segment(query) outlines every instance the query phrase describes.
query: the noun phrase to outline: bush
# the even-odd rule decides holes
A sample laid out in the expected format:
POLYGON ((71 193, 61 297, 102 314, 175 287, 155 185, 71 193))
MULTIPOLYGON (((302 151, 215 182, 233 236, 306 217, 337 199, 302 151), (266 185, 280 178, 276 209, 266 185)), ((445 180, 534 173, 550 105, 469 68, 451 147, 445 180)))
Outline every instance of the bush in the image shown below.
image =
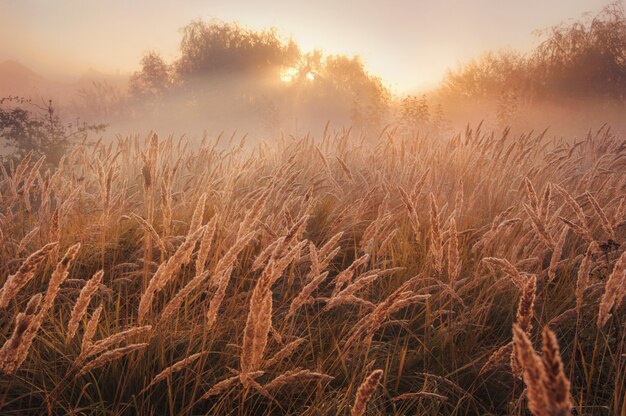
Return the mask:
POLYGON ((64 124, 53 106, 52 99, 40 105, 28 99, 9 96, 0 99, 0 139, 9 150, 8 157, 22 158, 27 154, 32 152, 34 156, 39 157, 45 156, 50 163, 56 164, 72 142, 86 135, 90 131, 102 131, 106 126, 102 124, 79 124, 78 120, 73 124, 64 124), (5 105, 9 103, 14 105, 5 105))

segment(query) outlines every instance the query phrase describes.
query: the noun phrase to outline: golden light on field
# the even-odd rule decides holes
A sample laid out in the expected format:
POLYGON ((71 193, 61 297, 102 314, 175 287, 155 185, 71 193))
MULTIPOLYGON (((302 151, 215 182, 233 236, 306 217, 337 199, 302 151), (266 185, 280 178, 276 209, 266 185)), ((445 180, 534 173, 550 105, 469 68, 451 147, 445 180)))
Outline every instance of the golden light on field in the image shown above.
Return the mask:
POLYGON ((445 2, 401 0, 383 9, 375 0, 299 2, 275 0, 257 6, 238 0, 189 1, 149 0, 94 2, 0 1, 0 55, 0 415, 66 414, 68 408, 96 414, 335 414, 365 416, 393 414, 570 416, 597 413, 626 416, 626 174, 626 9, 612 2, 600 14, 579 16, 571 4, 601 0, 500 2, 483 0, 451 9, 445 2), (541 30, 534 39, 513 33, 516 21, 541 30))

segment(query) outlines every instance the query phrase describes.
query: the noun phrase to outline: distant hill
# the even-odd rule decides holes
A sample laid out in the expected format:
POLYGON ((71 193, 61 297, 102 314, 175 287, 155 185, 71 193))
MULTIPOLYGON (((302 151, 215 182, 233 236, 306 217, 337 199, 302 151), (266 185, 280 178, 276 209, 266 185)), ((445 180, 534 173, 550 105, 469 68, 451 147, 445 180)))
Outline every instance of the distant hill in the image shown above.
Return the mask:
POLYGON ((64 94, 67 87, 61 84, 47 79, 17 61, 9 60, 0 63, 0 96, 16 95, 34 98, 41 96, 53 96, 56 98, 64 94))
POLYGON ((121 88, 125 87, 128 77, 122 74, 107 74, 90 68, 74 80, 62 82, 51 80, 37 73, 21 63, 13 60, 7 60, 0 63, 0 97, 11 96, 20 96, 35 99, 42 98, 62 102, 70 101, 76 94, 79 89, 87 87, 94 82, 106 82, 113 86, 121 88))

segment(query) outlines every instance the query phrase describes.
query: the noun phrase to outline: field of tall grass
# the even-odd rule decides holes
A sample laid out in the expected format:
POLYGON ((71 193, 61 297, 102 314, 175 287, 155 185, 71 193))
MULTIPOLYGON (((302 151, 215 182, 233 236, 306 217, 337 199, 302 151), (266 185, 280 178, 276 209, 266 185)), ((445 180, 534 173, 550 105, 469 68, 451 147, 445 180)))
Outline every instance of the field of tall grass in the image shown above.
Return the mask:
POLYGON ((122 137, 113 144, 78 145, 53 169, 29 156, 0 173, 0 415, 49 414, 159 415, 163 414, 288 415, 626 415, 626 142, 605 127, 581 140, 557 140, 536 131, 521 135, 484 132, 479 127, 447 140, 418 135, 404 137, 390 130, 369 141, 348 131, 313 137, 281 137, 272 142, 249 144, 234 138, 208 139, 194 148, 184 138, 122 137))

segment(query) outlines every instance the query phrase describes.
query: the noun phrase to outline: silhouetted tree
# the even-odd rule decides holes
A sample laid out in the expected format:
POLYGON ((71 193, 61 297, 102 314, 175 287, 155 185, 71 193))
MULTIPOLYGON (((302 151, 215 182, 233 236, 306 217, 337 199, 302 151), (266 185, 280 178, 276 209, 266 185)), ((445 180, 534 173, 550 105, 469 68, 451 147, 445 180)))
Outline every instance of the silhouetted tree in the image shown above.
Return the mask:
POLYGON ((155 52, 148 52, 141 58, 141 70, 131 76, 129 89, 131 96, 142 99, 151 98, 155 98, 163 95, 169 89, 171 82, 170 68, 165 62, 161 56, 155 52))
POLYGON ((478 98, 496 97, 502 90, 509 88, 522 88, 528 81, 527 58, 518 52, 507 50, 503 50, 496 52, 488 52, 475 59, 471 60, 456 71, 448 70, 442 86, 445 93, 455 96, 478 98))
POLYGON ((258 75, 269 69, 275 70, 280 67, 294 65, 300 57, 300 51, 297 45, 291 40, 286 43, 282 41, 275 29, 260 31, 249 30, 237 24, 214 21, 207 23, 198 19, 186 26, 183 30, 183 35, 180 46, 181 57, 175 63, 177 77, 183 82, 188 82, 211 74, 239 72, 252 73, 258 75))
POLYGON ((9 157, 21 158, 31 152, 37 157, 46 156, 48 162, 54 164, 58 162, 72 141, 86 136, 88 132, 102 131, 106 126, 102 124, 95 124, 77 123, 64 124, 56 113, 51 100, 41 105, 34 103, 30 100, 19 97, 5 97, 0 99, 0 139, 9 150, 9 157), (9 103, 14 105, 5 105, 9 103))
POLYGON ((101 120, 119 117, 125 113, 128 98, 124 93, 121 88, 113 85, 106 81, 94 81, 89 85, 78 89, 77 93, 79 100, 73 103, 73 108, 75 112, 85 118, 92 120, 101 120))
POLYGON ((533 53, 530 59, 535 79, 539 81, 537 87, 552 96, 584 97, 599 96, 606 98, 613 98, 624 101, 626 97, 626 19, 622 5, 617 2, 605 7, 601 13, 590 19, 581 20, 570 25, 560 25, 541 32, 546 38, 533 53))
POLYGON ((142 70, 131 79, 131 91, 136 97, 148 98, 147 102, 156 102, 161 95, 169 96, 178 108, 192 109, 185 114, 209 114, 218 119, 223 115, 245 114, 248 119, 250 114, 257 112, 260 118, 270 114, 274 121, 315 114, 319 119, 338 118, 362 126, 380 123, 391 98, 380 79, 369 74, 360 58, 337 55, 328 56, 319 51, 303 54, 293 40, 283 40, 275 29, 255 31, 236 24, 213 21, 209 23, 197 20, 184 27, 180 47, 180 58, 169 65, 153 52, 142 58, 142 70))
POLYGON ((408 96, 403 99, 400 104, 400 123, 406 127, 413 129, 417 129, 424 128, 429 121, 430 115, 429 107, 427 101, 426 96, 422 95, 421 97, 413 96, 408 96))
POLYGON ((624 102, 626 98, 626 19, 623 8, 620 3, 614 3, 605 7, 599 14, 592 18, 584 18, 567 26, 563 24, 538 32, 542 40, 535 50, 525 55, 510 51, 490 52, 477 59, 472 60, 457 70, 447 72, 441 91, 450 97, 468 97, 474 99, 497 98, 502 91, 518 91, 528 99, 560 99, 567 98, 584 99, 596 97, 624 102))

